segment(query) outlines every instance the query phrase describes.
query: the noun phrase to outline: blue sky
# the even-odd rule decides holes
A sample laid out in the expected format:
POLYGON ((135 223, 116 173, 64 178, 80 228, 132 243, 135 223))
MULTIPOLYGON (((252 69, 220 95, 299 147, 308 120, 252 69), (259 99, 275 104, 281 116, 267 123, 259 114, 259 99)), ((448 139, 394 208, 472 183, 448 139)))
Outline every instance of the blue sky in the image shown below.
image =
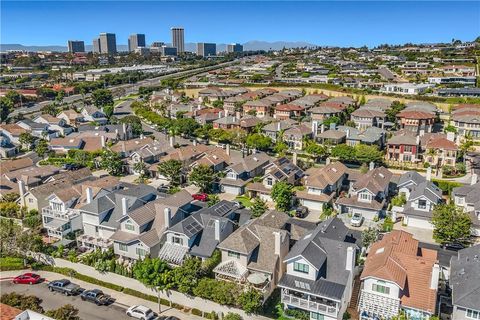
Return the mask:
POLYGON ((219 43, 244 42, 251 40, 276 41, 305 41, 320 45, 360 46, 365 45, 372 46, 383 43, 395 44, 409 42, 419 43, 449 41, 453 38, 468 41, 480 36, 480 1, 465 2, 429 1, 406 2, 400 1, 375 1, 371 2, 355 1, 312 1, 308 2, 296 1, 195 1, 191 2, 183 1, 170 2, 156 1, 7 1, 1 0, 1 43, 18 43, 26 45, 65 45, 68 39, 84 40, 88 45, 99 32, 116 32, 118 44, 126 44, 130 33, 145 33, 147 42, 158 41, 170 42, 170 26, 181 26, 185 27, 185 42, 215 42, 219 43))

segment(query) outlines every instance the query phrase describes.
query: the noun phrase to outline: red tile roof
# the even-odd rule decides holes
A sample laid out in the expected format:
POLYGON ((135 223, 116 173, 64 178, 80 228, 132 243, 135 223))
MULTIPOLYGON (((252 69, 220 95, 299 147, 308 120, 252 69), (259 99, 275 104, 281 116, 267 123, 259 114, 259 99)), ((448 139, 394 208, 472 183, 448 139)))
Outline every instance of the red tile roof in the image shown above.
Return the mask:
POLYGON ((427 112, 422 111, 410 110, 406 110, 401 112, 396 116, 399 118, 418 119, 431 119, 436 117, 435 114, 427 112))

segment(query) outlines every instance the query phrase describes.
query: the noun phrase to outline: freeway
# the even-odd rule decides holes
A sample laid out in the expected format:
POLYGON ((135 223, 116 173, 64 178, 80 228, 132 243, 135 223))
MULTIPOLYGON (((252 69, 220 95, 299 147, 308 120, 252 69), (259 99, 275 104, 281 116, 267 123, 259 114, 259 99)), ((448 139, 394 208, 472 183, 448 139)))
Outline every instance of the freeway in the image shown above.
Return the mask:
MULTIPOLYGON (((197 74, 201 74, 213 70, 232 65, 238 63, 238 60, 234 60, 210 66, 191 69, 172 73, 149 79, 143 80, 133 84, 125 84, 107 87, 109 89, 113 91, 121 92, 118 97, 138 93, 139 88, 159 85, 160 81, 169 78, 179 78, 191 76, 197 74)), ((30 114, 38 112, 45 106, 53 102, 51 101, 42 101, 44 102, 37 103, 32 106, 19 108, 15 109, 9 116, 11 117, 16 115, 19 113, 26 114, 30 114)), ((83 99, 84 97, 80 94, 77 94, 68 96, 63 99, 63 103, 72 103, 83 99)), ((91 95, 86 93, 85 97, 89 97, 91 95)))

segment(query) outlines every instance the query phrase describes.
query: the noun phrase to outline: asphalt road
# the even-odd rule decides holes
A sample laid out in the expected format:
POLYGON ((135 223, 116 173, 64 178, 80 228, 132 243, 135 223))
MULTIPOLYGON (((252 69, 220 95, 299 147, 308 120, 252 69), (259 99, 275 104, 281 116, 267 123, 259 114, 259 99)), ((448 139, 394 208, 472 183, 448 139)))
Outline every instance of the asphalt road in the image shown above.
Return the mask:
POLYGON ((115 304, 108 306, 97 306, 90 302, 84 301, 83 302, 79 296, 66 296, 57 292, 51 293, 47 288, 47 283, 43 283, 34 285, 28 285, 14 284, 10 281, 2 281, 0 284, 0 290, 1 294, 15 292, 22 294, 37 296, 43 300, 41 306, 46 310, 55 309, 67 304, 71 304, 79 310, 79 317, 83 320, 123 320, 132 319, 125 314, 126 307, 123 307, 115 304))

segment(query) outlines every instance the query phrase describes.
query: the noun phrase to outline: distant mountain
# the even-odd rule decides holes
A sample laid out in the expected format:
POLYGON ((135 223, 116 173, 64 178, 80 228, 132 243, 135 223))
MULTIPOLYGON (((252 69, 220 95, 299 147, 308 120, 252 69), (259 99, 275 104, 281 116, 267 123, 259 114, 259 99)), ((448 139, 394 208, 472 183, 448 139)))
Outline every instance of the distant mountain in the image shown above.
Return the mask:
MULTIPOLYGON (((258 41, 249 41, 243 44, 244 50, 248 51, 267 50, 280 50, 284 48, 313 47, 317 45, 305 42, 292 42, 278 41, 274 42, 258 41)), ((48 51, 65 52, 68 50, 67 46, 53 45, 33 46, 18 44, 0 44, 0 51, 14 50, 35 51, 48 51)), ((185 50, 191 52, 196 52, 197 43, 185 43, 185 50)), ((227 44, 219 43, 217 46, 217 52, 221 52, 226 51, 227 44)), ((127 51, 128 47, 127 45, 117 45, 117 51, 127 51)), ((93 46, 87 44, 85 47, 86 51, 91 51, 93 46)))

